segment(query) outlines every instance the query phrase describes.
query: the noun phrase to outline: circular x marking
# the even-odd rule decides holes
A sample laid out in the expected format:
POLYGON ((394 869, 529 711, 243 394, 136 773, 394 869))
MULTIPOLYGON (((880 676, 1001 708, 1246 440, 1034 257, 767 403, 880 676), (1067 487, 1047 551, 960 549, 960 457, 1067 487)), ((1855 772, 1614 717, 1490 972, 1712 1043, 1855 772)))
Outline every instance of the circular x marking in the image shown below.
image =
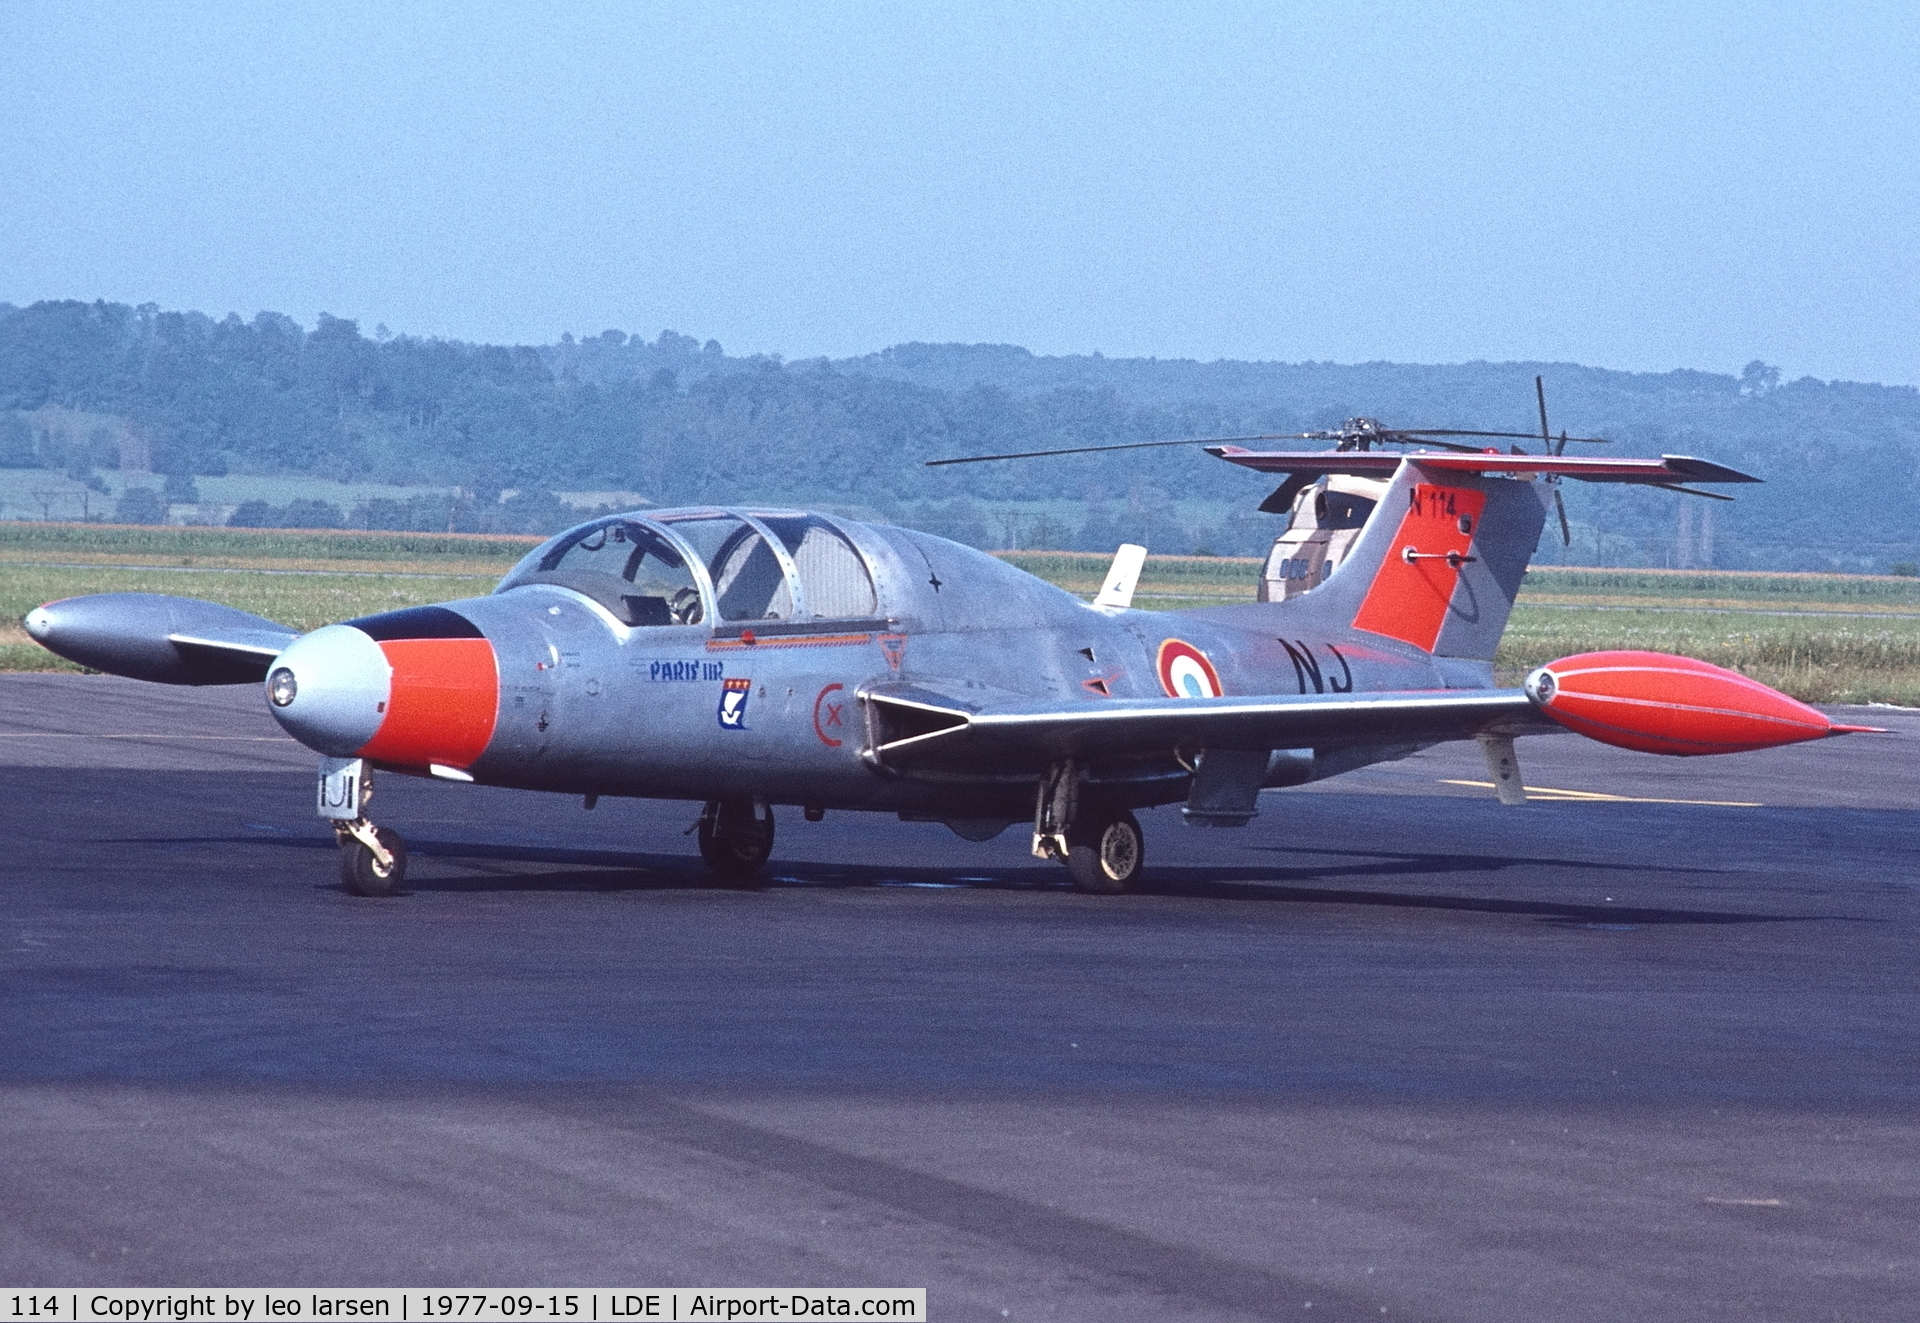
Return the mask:
POLYGON ((823 688, 816 697, 813 707, 813 727, 816 735, 825 746, 837 749, 844 741, 828 732, 835 730, 845 733, 844 711, 849 697, 831 698, 836 692, 844 691, 844 684, 832 683, 823 688))

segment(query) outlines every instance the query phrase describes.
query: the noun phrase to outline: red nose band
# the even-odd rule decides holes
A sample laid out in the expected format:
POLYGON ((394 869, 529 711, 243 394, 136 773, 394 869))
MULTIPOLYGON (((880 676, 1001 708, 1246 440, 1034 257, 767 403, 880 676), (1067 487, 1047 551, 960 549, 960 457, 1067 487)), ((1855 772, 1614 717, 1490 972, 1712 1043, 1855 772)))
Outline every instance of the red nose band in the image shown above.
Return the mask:
POLYGON ((499 692, 497 661, 489 641, 483 638, 429 638, 380 641, 379 646, 393 672, 387 709, 375 735, 358 751, 359 756, 381 762, 418 767, 437 764, 466 769, 482 755, 495 729, 499 692))

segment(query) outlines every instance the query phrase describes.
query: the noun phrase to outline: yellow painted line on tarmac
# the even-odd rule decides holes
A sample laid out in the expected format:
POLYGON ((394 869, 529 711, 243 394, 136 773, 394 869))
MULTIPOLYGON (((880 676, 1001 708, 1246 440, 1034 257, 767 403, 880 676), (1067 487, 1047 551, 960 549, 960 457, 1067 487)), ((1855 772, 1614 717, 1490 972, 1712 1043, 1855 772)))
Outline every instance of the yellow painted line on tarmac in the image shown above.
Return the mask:
MULTIPOLYGON (((1528 798, 1552 802, 1600 802, 1665 804, 1728 807, 1764 807, 1761 803, 1756 802, 1634 797, 1595 792, 1528 786, 1526 790, 1528 798)), ((1489 781, 1442 779, 1442 784, 1491 790, 1495 788, 1494 783, 1489 781)))

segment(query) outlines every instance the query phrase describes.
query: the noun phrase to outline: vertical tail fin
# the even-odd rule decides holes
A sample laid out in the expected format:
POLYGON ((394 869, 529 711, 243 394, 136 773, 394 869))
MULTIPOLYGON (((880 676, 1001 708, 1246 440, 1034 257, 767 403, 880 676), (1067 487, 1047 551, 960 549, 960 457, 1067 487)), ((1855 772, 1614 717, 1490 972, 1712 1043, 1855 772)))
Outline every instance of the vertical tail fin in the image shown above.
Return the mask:
POLYGON ((1308 595, 1339 616, 1350 610, 1352 627, 1407 643, 1438 656, 1491 661, 1545 522, 1545 503, 1539 483, 1423 469, 1415 457, 1402 463, 1350 553, 1325 583, 1308 595))

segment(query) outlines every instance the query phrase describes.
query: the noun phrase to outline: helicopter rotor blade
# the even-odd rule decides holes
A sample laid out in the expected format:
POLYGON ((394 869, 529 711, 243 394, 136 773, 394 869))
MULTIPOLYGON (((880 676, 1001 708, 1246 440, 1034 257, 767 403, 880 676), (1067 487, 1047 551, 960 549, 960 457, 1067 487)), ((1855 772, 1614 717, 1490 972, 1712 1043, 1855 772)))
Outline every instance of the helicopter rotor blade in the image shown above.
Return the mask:
MULTIPOLYGON (((1340 449, 1366 449, 1375 444, 1426 446, 1466 453, 1479 453, 1480 447, 1441 438, 1534 439, 1531 433, 1466 429, 1414 429, 1388 428, 1362 418, 1345 427, 1294 433, 1222 437, 1188 438, 942 458, 923 462, 927 467, 1080 454, 1107 453, 1153 448, 1307 440, 1334 441, 1340 449)), ((1606 438, 1563 437, 1559 440, 1562 450, 1567 442, 1606 443, 1606 438)))
POLYGON ((1219 438, 1188 438, 1097 446, 1076 447, 1026 452, 944 458, 923 462, 929 467, 971 463, 1089 453, 1101 453, 1152 448, 1299 439, 1323 439, 1319 434, 1302 433, 1298 434, 1280 434, 1219 438))
MULTIPOLYGON (((1540 440, 1540 435, 1532 432, 1524 433, 1504 431, 1485 431, 1458 429, 1394 429, 1397 434, 1416 437, 1445 436, 1467 436, 1540 440)), ((1595 444, 1610 444, 1610 438, 1584 437, 1567 437, 1568 442, 1595 444)))
POLYGON ((1428 435, 1396 430, 1365 435, 1362 439, 1375 444, 1427 445, 1450 451, 1465 453, 1480 453, 1483 448, 1473 445, 1437 439, 1428 435))
POLYGON ((1670 483, 1655 483, 1651 486, 1687 495, 1722 501, 1731 501, 1735 498, 1721 493, 1706 491, 1670 483))
POLYGON ((925 461, 927 467, 1064 455, 1113 452, 1153 448, 1275 441, 1308 440, 1334 441, 1345 444, 1356 442, 1411 445, 1430 444, 1439 448, 1477 454, 1479 447, 1428 438, 1436 436, 1509 436, 1522 434, 1455 431, 1414 432, 1397 429, 1364 432, 1350 430, 1321 430, 1301 433, 1176 439, 947 458, 925 461))

